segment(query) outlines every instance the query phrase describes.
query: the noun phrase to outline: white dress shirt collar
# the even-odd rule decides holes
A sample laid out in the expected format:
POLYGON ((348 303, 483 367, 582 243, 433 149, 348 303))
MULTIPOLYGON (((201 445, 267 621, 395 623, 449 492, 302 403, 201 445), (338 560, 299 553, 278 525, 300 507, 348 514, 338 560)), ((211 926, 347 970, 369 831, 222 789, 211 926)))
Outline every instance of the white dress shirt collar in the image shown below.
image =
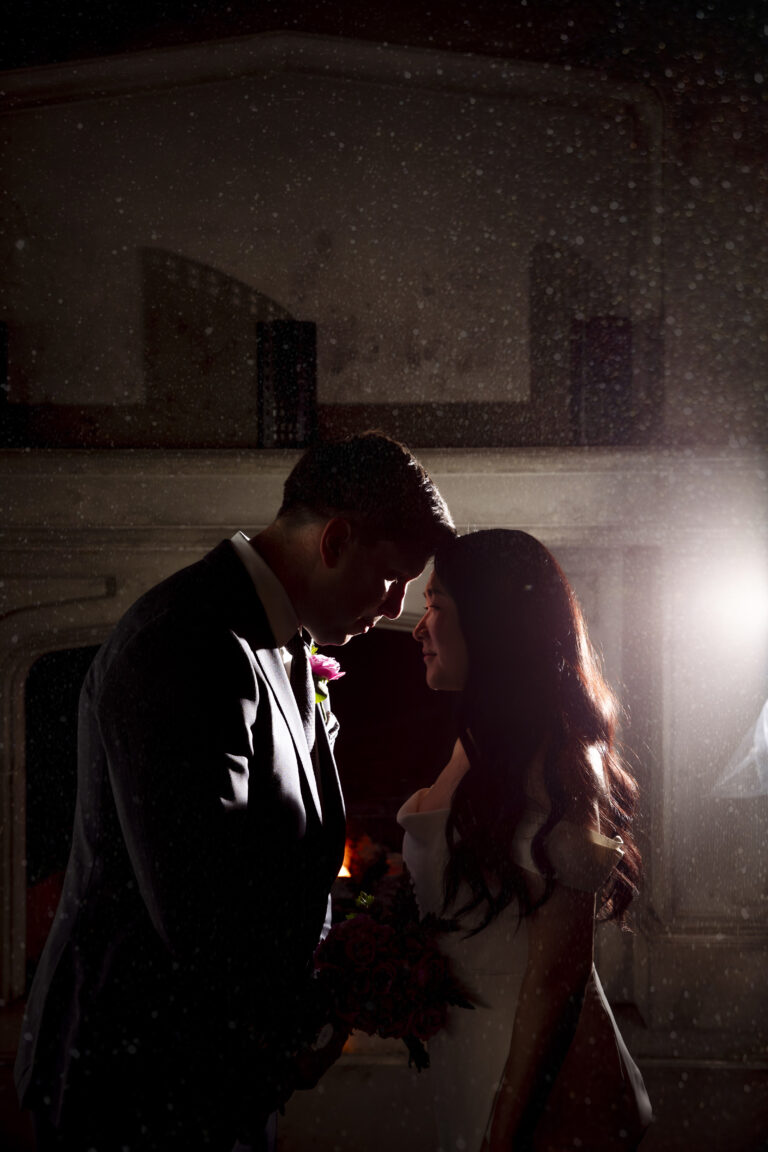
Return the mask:
POLYGON ((250 543, 248 537, 240 530, 230 540, 250 576, 266 613, 267 619, 275 639, 275 647, 284 647, 300 627, 300 621, 284 587, 272 570, 250 543))

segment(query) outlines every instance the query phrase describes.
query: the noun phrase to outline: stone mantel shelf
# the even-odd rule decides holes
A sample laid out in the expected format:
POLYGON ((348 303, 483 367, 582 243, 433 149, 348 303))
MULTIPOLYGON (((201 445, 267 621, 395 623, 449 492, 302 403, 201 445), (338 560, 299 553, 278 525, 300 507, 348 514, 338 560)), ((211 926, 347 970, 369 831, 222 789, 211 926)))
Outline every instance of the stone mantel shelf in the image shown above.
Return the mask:
MULTIPOLYGON (((428 450, 419 455, 443 491, 460 530, 497 525, 512 525, 543 533, 548 543, 567 543, 587 530, 592 545, 675 546, 691 535, 725 538, 749 525, 753 538, 768 539, 768 465, 762 452, 622 449, 541 449, 428 450)), ((6 450, 0 453, 0 501, 3 523, 0 547, 14 549, 26 545, 35 551, 40 531, 50 541, 63 534, 82 533, 82 544, 94 531, 116 542, 125 534, 162 529, 191 533, 224 528, 252 528, 271 519, 279 503, 283 479, 300 454, 288 451, 6 450)))
MULTIPOLYGON (((466 448, 422 449, 413 444, 413 450, 425 464, 450 472, 470 470, 483 472, 508 471, 570 471, 599 466, 608 469, 657 467, 724 467, 768 470, 768 460, 764 451, 759 449, 744 450, 711 448, 579 447, 466 448)), ((86 472, 102 469, 108 460, 118 472, 139 463, 145 470, 159 472, 228 468, 258 461, 261 468, 280 471, 301 456, 300 450, 278 449, 107 449, 5 448, 0 451, 0 474, 9 467, 34 473, 42 467, 48 472, 52 466, 65 464, 73 472, 86 472)))

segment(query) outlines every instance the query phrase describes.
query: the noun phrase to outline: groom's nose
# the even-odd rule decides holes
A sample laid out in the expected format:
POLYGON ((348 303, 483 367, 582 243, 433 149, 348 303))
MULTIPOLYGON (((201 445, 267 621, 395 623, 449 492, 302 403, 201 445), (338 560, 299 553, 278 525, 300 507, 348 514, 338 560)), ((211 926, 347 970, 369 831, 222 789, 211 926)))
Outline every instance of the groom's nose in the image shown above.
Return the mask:
POLYGON ((401 615, 407 585, 407 581, 394 581, 390 587, 379 609, 380 614, 390 619, 395 620, 401 615))

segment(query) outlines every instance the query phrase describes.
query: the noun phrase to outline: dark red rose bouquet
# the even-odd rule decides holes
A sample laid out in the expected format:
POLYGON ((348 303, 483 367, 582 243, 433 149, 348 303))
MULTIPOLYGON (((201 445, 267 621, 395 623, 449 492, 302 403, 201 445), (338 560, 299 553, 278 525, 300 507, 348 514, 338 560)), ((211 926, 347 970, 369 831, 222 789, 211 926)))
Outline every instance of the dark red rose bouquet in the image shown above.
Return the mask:
POLYGON ((377 899, 362 892, 355 903, 358 911, 333 926, 315 952, 315 986, 328 1020, 340 1027, 403 1040, 409 1052, 409 1063, 420 1069, 429 1067, 429 1058, 424 1042, 445 1027, 449 1005, 473 1008, 467 992, 453 974, 449 960, 439 948, 439 937, 454 926, 431 915, 420 919, 407 875, 399 885, 393 900, 377 899))

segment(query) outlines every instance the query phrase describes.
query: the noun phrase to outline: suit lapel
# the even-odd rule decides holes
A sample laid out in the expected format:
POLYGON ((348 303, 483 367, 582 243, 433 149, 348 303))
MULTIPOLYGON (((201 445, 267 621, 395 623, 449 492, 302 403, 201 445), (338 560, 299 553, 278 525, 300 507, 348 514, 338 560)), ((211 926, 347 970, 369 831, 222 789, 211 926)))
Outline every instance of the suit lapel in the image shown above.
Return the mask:
POLYGON ((316 780, 302 721, 294 695, 278 650, 272 648, 266 649, 262 648, 254 651, 254 658, 260 666, 291 733, 293 741, 318 818, 322 823, 322 813, 316 780))
POLYGON ((323 790, 323 805, 324 821, 328 829, 334 819, 338 818, 338 822, 343 829, 345 822, 345 812, 343 796, 338 772, 326 729, 325 718, 321 708, 316 711, 316 749, 323 790))
POLYGON ((230 541, 226 539, 200 561, 224 596, 227 616, 235 630, 247 641, 290 731, 302 771, 319 820, 328 827, 336 819, 343 830, 345 817, 343 798, 338 774, 320 710, 316 710, 316 750, 324 793, 323 804, 321 809, 316 777, 297 704, 260 599, 246 570, 230 541))

